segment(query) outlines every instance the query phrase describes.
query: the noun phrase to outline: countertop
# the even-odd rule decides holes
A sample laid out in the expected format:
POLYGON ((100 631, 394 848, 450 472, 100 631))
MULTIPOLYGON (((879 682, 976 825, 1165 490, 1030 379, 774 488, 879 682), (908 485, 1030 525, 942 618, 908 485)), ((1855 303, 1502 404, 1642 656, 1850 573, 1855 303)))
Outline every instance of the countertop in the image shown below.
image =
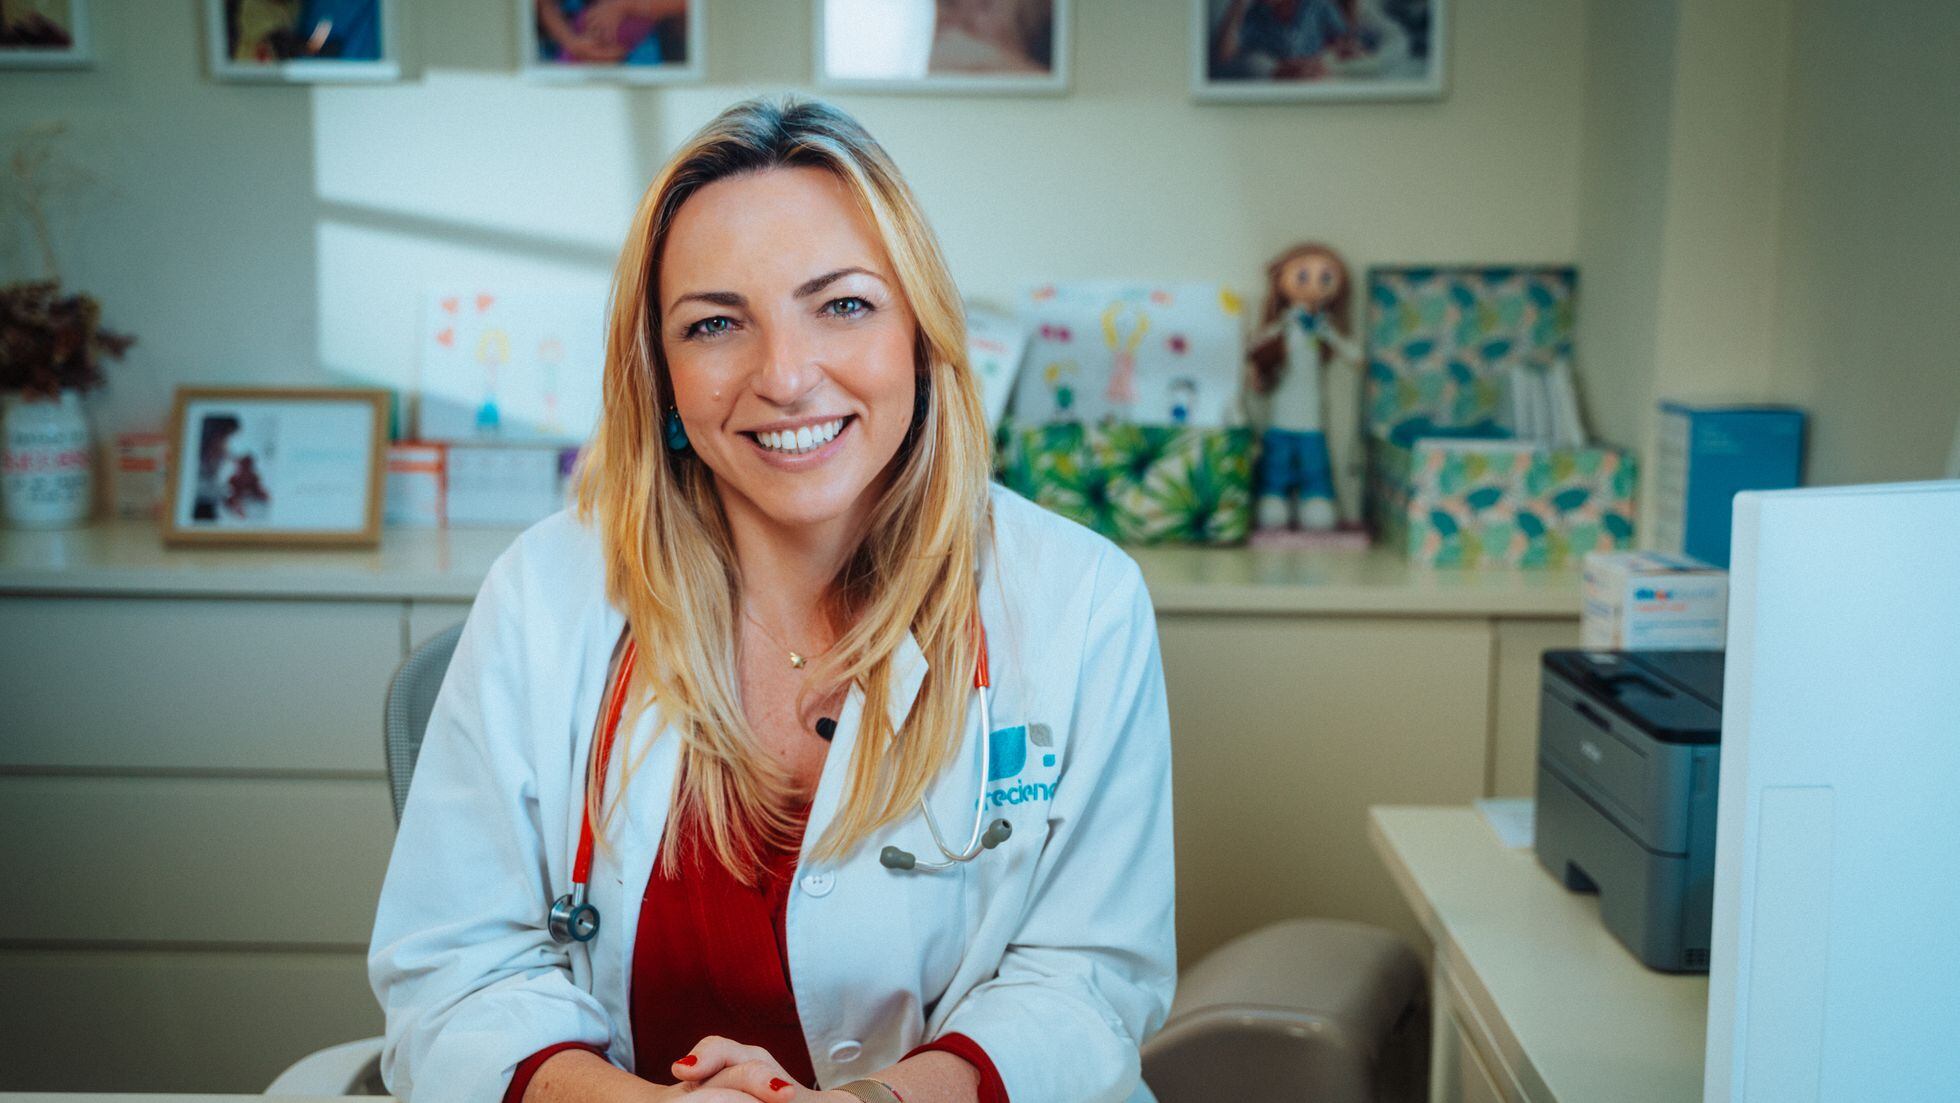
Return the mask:
POLYGON ((1531 849, 1506 849, 1475 808, 1376 807, 1370 810, 1369 838, 1436 946, 1436 954, 1464 984, 1468 1002, 1484 1022, 1530 1098, 1593 1103, 1674 1103, 1701 1098, 1708 988, 1706 975, 1669 975, 1647 969, 1604 928, 1593 896, 1567 891, 1539 866, 1531 849))
MULTIPOLYGON (((492 561, 519 534, 517 529, 386 529, 377 549, 166 548, 155 524, 110 520, 79 529, 48 531, 0 530, 0 594, 410 600, 461 602, 473 599, 492 561)), ((1452 570, 1411 567, 1398 553, 1383 549, 1360 551, 1233 548, 1151 547, 1128 549, 1140 565, 1159 613, 1285 614, 1577 618, 1580 609, 1576 570, 1452 570)))

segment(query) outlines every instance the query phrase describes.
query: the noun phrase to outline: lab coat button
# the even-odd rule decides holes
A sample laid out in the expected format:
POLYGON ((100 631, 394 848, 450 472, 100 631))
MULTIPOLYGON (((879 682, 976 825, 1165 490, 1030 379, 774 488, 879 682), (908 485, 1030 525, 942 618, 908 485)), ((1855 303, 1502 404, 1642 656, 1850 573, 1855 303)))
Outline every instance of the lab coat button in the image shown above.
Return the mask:
POLYGON ((802 877, 801 883, 805 892, 814 897, 824 897, 833 889, 833 875, 828 872, 815 872, 802 877))
POLYGON ((845 1040, 832 1045, 828 1053, 830 1061, 841 1064, 850 1062, 860 1056, 862 1052, 862 1047, 860 1043, 854 1040, 845 1040))

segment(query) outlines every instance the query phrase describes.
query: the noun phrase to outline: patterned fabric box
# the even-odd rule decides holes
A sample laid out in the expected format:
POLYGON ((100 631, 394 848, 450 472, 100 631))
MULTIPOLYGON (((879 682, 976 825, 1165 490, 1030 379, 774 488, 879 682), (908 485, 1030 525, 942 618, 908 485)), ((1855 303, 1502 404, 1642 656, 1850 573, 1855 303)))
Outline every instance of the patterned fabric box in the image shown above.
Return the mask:
POLYGON ((1636 466, 1630 454, 1611 448, 1550 448, 1501 441, 1430 436, 1406 447, 1378 438, 1371 473, 1372 520, 1384 545, 1403 549, 1413 562, 1442 567, 1560 567, 1576 565, 1588 551, 1627 549, 1633 543, 1636 466))
POLYGON ((1496 421, 1503 376, 1519 365, 1542 369, 1572 358, 1577 272, 1565 266, 1376 268, 1369 273, 1367 419, 1370 437, 1368 514, 1383 544, 1404 549, 1414 562, 1439 566, 1557 567, 1576 564, 1587 551, 1629 548, 1633 543, 1636 466, 1630 453, 1610 447, 1564 448, 1509 442, 1496 421))
POLYGON ((1235 544, 1244 541, 1249 529, 1253 435, 1249 428, 1200 429, 1191 427, 1118 424, 1098 426, 1065 423, 1033 426, 1005 426, 1000 457, 1000 479, 1010 488, 1117 541, 1140 544, 1157 543, 1235 544))
POLYGON ((1375 268, 1369 272, 1367 334, 1369 347, 1367 424, 1371 434, 1405 444, 1432 433, 1452 431, 1495 436, 1501 377, 1516 364, 1544 367, 1572 357, 1576 272, 1570 267, 1440 268, 1375 268))

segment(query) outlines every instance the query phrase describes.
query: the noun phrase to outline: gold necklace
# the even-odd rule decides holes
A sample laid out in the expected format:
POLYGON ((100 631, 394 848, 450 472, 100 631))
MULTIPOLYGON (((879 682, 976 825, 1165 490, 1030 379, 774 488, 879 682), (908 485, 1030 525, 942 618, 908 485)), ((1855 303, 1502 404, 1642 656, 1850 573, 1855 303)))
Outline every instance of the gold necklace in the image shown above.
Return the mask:
POLYGON ((815 656, 806 656, 785 644, 777 637, 744 604, 743 613, 770 640, 785 650, 788 654, 790 666, 795 669, 802 669, 809 658, 815 656))

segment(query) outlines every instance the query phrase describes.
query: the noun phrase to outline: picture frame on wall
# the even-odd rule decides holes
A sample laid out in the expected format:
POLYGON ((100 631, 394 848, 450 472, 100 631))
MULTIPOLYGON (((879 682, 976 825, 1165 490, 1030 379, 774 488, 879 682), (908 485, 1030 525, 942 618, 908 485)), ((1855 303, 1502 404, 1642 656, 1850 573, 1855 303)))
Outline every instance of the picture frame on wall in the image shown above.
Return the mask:
POLYGON ((1244 102, 1370 101, 1439 98, 1444 95, 1447 46, 1446 23, 1451 0, 1192 0, 1191 75, 1194 98, 1203 101, 1244 102))
POLYGON ((380 537, 391 393, 381 389, 329 389, 180 387, 175 394, 169 437, 171 448, 163 514, 163 536, 171 544, 374 545, 380 537))
POLYGON ((88 0, 0 0, 0 68, 68 68, 89 66, 93 62, 88 5, 88 0))
POLYGON ((521 72, 539 80, 661 83, 701 80, 704 72, 704 3, 700 0, 516 0, 521 72))
POLYGON ((207 48, 211 75, 217 80, 276 83, 309 83, 387 81, 401 78, 399 0, 203 0, 207 48))
POLYGON ((1062 94, 1069 90, 1070 0, 814 0, 816 84, 825 90, 915 93, 1062 94))

